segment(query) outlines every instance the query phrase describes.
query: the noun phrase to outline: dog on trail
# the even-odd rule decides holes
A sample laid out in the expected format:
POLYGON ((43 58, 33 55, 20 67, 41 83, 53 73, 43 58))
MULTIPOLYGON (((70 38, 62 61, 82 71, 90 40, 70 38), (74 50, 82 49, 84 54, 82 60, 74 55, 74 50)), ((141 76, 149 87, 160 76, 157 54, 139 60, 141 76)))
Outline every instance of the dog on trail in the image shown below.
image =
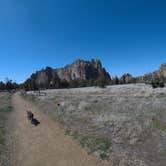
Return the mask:
POLYGON ((27 113, 27 117, 30 122, 31 120, 31 124, 35 125, 36 126, 40 124, 40 122, 36 119, 34 118, 34 114, 32 112, 28 110, 27 113))
POLYGON ((28 120, 32 120, 34 118, 34 114, 30 111, 27 111, 27 116, 28 120))
POLYGON ((31 125, 32 124, 36 126, 40 124, 40 123, 37 119, 33 118, 31 121, 31 125))

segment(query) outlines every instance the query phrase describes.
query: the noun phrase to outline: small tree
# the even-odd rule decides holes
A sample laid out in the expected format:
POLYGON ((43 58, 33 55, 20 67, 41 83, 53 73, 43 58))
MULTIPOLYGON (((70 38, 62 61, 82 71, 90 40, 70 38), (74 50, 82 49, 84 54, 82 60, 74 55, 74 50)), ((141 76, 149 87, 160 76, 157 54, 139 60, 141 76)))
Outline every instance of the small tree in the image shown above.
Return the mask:
POLYGON ((153 81, 151 82, 152 88, 157 88, 157 86, 155 82, 153 81))
POLYGON ((6 90, 11 91, 13 89, 13 85, 12 80, 7 80, 6 83, 6 90))
POLYGON ((88 83, 88 86, 94 86, 95 85, 95 81, 92 79, 90 79, 88 83))
POLYGON ((1 80, 0 85, 0 90, 5 90, 5 82, 4 84, 1 80))
POLYGON ((27 91, 31 90, 31 81, 32 80, 28 79, 24 82, 23 87, 23 88, 26 92, 27 91))
POLYGON ((69 87, 71 88, 75 88, 79 87, 79 82, 77 80, 73 80, 69 82, 69 87))
POLYGON ((157 87, 163 88, 165 86, 164 81, 157 79, 153 79, 151 82, 152 87, 155 88, 159 88, 157 87))
POLYGON ((69 86, 69 84, 67 80, 62 80, 60 83, 60 87, 63 88, 68 88, 69 86))
POLYGON ((106 80, 104 76, 100 76, 97 80, 97 86, 101 88, 105 88, 106 84, 106 80))
POLYGON ((115 79, 115 83, 116 85, 119 84, 119 79, 116 75, 115 79))
POLYGON ((159 87, 162 88, 165 86, 163 81, 160 81, 159 83, 159 87))

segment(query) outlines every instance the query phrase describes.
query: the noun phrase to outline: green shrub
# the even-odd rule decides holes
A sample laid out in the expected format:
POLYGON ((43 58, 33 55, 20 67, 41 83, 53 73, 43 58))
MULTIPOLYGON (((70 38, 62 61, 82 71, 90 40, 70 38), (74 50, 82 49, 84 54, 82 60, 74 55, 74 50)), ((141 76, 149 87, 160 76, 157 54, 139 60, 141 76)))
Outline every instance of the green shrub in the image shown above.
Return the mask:
POLYGON ((97 80, 97 86, 101 88, 105 88, 106 84, 106 80, 104 76, 100 76, 97 80))
POLYGON ((98 152, 101 159, 104 160, 108 160, 109 158, 111 143, 110 139, 104 138, 99 138, 87 137, 83 137, 80 139, 80 143, 83 148, 88 148, 89 150, 88 154, 89 153, 90 154, 96 152, 98 152))
POLYGON ((0 108, 0 112, 7 113, 7 112, 11 112, 12 108, 11 106, 6 106, 8 107, 5 107, 1 109, 0 108))
POLYGON ((152 120, 153 124, 152 122, 154 128, 160 130, 166 131, 166 124, 160 120, 156 118, 153 118, 153 122, 152 120))
POLYGON ((88 154, 93 154, 91 153, 97 152, 99 156, 102 160, 108 160, 109 158, 110 152, 110 148, 112 144, 111 145, 111 140, 107 138, 97 137, 87 136, 83 136, 81 135, 77 132, 75 131, 74 133, 71 129, 67 128, 66 127, 65 134, 66 135, 72 136, 75 140, 77 140, 80 145, 87 150, 88 154))
POLYGON ((157 84, 154 82, 151 83, 151 84, 153 88, 157 88, 157 84))
POLYGON ((152 80, 151 83, 152 87, 155 88, 160 88, 158 87, 163 88, 165 86, 164 81, 156 79, 157 80, 152 80))
POLYGON ((163 81, 160 81, 159 83, 159 87, 162 88, 165 86, 163 81))

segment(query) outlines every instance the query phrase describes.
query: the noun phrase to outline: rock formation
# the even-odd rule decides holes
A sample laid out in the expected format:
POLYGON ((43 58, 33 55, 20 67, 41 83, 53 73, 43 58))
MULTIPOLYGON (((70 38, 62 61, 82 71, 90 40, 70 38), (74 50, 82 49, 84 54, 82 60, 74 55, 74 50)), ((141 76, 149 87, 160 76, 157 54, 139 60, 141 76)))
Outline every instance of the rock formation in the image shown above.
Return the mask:
POLYGON ((76 61, 70 65, 65 66, 64 68, 56 69, 55 70, 55 71, 60 79, 63 80, 71 81, 74 80, 88 80, 92 79, 96 80, 99 76, 104 75, 106 77, 110 78, 109 74, 108 74, 102 66, 101 62, 98 60, 85 61, 83 60, 78 60, 76 61))
POLYGON ((161 63, 159 70, 157 70, 153 72, 146 74, 143 76, 141 76, 136 78, 136 82, 143 82, 150 81, 157 78, 157 79, 161 80, 166 81, 166 63, 162 64, 161 63))
POLYGON ((124 84, 133 83, 134 82, 134 78, 131 74, 127 73, 123 75, 122 75, 120 79, 120 83, 124 84))
POLYGON ((85 81, 96 80, 101 76, 105 78, 105 80, 110 81, 110 76, 102 66, 101 62, 98 60, 85 61, 83 60, 76 60, 75 62, 69 65, 66 65, 64 68, 54 69, 50 67, 46 67, 46 68, 36 72, 35 74, 32 74, 30 78, 26 81, 31 87, 30 89, 34 89, 34 86, 46 88, 51 87, 49 86, 54 85, 53 87, 57 87, 56 86, 55 84, 59 84, 59 82, 65 82, 69 83, 73 81, 85 81))

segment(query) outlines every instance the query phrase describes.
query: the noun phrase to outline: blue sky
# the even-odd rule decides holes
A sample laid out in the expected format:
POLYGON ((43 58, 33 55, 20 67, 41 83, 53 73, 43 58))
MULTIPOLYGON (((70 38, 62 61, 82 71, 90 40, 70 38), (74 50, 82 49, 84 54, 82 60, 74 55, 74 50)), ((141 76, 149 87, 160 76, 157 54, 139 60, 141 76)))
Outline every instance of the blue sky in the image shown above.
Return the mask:
POLYGON ((77 0, 0 0, 0 79, 3 80, 8 77, 18 82, 22 82, 34 72, 46 66, 50 66, 54 68, 63 66, 72 62, 77 59, 83 59, 88 60, 92 58, 101 60, 103 65, 112 76, 117 75, 119 76, 126 72, 128 72, 136 76, 152 71, 158 68, 161 63, 166 63, 166 1, 162 0, 77 0))

